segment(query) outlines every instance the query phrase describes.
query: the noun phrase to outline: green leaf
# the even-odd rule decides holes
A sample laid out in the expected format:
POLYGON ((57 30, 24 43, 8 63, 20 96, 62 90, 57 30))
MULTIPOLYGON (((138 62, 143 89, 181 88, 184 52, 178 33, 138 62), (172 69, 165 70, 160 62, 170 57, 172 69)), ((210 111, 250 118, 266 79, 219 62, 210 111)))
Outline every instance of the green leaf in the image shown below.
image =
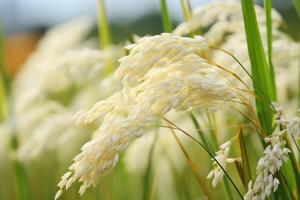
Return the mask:
POLYGON ((257 22, 256 15, 254 7, 253 0, 242 0, 241 2, 245 29, 249 56, 250 60, 254 89, 257 96, 256 103, 256 107, 258 116, 262 127, 266 134, 271 134, 272 130, 272 121, 273 113, 270 106, 270 100, 275 100, 276 98, 275 86, 271 76, 270 69, 267 62, 264 51, 262 41, 259 30, 257 22))
MULTIPOLYGON (((264 0, 265 11, 266 15, 266 26, 267 34, 268 52, 268 58, 270 69, 270 76, 273 84, 275 88, 274 91, 275 98, 276 98, 277 94, 276 93, 276 88, 275 77, 274 66, 272 60, 272 23, 272 0, 264 0)), ((275 100, 277 99, 273 99, 275 100)))
POLYGON ((160 2, 161 12, 163 24, 163 27, 165 32, 169 32, 169 33, 173 31, 173 26, 168 13, 167 5, 166 0, 161 0, 160 2))

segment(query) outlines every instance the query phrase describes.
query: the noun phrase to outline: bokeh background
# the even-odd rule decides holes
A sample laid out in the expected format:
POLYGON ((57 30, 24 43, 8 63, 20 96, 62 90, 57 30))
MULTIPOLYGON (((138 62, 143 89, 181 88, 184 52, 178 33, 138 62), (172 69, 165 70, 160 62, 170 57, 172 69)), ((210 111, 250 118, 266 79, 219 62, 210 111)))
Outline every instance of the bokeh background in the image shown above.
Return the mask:
MULTIPOLYGON (((96 20, 96 14, 97 4, 96 0, 4 0, 0 0, 0 18, 6 37, 5 41, 6 57, 6 62, 14 75, 35 47, 38 40, 49 27, 56 25, 81 16, 88 16, 92 17, 96 20)), ((162 27, 160 13, 159 1, 155 0, 110 0, 106 2, 107 14, 112 27, 113 37, 115 43, 126 40, 128 33, 133 33, 139 35, 162 33, 162 27)), ((300 31, 299 22, 291 0, 273 0, 273 6, 281 13, 286 23, 286 31, 290 33, 292 37, 298 40, 300 39, 300 31)), ((168 5, 173 22, 177 24, 183 21, 183 19, 179 0, 168 0, 168 5)), ((191 7, 195 8, 200 5, 208 3, 208 0, 190 0, 191 7)), ((262 1, 255 1, 259 4, 262 4, 262 1)), ((96 22, 95 24, 95 35, 96 33, 96 22)))

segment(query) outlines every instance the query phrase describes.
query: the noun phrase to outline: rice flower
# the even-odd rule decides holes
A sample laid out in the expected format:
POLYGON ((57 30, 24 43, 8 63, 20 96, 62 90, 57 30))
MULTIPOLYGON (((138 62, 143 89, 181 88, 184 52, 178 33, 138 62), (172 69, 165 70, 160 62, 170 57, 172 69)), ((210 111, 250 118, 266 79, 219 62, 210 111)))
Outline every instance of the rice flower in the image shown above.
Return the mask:
MULTIPOLYGON (((239 2, 234 0, 227 0, 225 1, 214 1, 198 8, 193 11, 192 19, 179 25, 173 32, 176 35, 186 35, 200 31, 208 30, 207 32, 203 32, 205 37, 211 42, 216 44, 222 41, 226 34, 236 33, 238 32, 243 33, 243 25, 242 10, 239 2)), ((256 5, 255 7, 257 18, 258 23, 260 27, 265 27, 266 22, 265 17, 264 9, 261 7, 256 5)), ((279 27, 282 20, 280 14, 276 10, 272 9, 272 19, 273 27, 279 27)))
POLYGON ((288 153, 291 151, 285 147, 285 142, 283 138, 285 131, 280 132, 276 132, 271 135, 264 140, 270 144, 265 148, 263 157, 258 161, 256 172, 257 177, 254 183, 250 182, 249 184, 248 191, 244 196, 245 200, 250 200, 254 199, 263 200, 267 199, 270 195, 278 189, 279 181, 275 176, 275 173, 280 170, 284 162, 288 161, 288 153))
POLYGON ((221 180, 222 182, 224 175, 224 171, 222 170, 224 169, 226 169, 226 164, 229 163, 234 163, 236 159, 232 158, 228 158, 230 150, 231 142, 230 140, 224 143, 225 144, 220 145, 220 150, 216 152, 216 154, 215 159, 220 163, 218 164, 215 160, 213 163, 213 167, 214 166, 211 172, 208 174, 207 179, 212 179, 212 183, 213 187, 216 187, 221 180), (219 164, 223 167, 223 169, 220 166, 219 167, 219 164))
POLYGON ((300 108, 298 111, 298 115, 293 117, 289 119, 286 118, 284 114, 285 114, 283 110, 284 109, 279 109, 278 108, 277 113, 278 116, 276 121, 277 123, 278 124, 282 126, 283 130, 285 130, 288 135, 294 138, 298 139, 300 136, 300 108))
MULTIPOLYGON (((225 1, 214 1, 206 5, 200 7, 194 10, 192 19, 179 25, 173 32, 176 35, 185 35, 201 33, 214 46, 225 50, 231 53, 250 71, 250 64, 248 54, 247 45, 244 29, 242 10, 239 1, 231 0, 225 1)), ((272 9, 273 47, 273 64, 275 68, 277 87, 278 91, 283 91, 278 94, 279 101, 282 102, 291 101, 291 96, 295 97, 297 94, 297 88, 293 86, 298 83, 298 78, 297 73, 293 73, 295 69, 299 67, 300 46, 297 42, 293 40, 279 28, 283 21, 281 16, 276 10, 272 9), (289 75, 289 79, 285 78, 289 75)), ((243 79, 247 84, 251 84, 251 79, 247 76, 235 60, 222 52, 218 50, 210 49, 207 53, 208 55, 214 62, 222 65, 228 67, 243 79)), ((257 5, 255 7, 258 24, 261 34, 263 45, 267 47, 267 40, 266 27, 265 12, 263 8, 257 5)), ((267 50, 265 47, 265 53, 267 54, 267 50)))
POLYGON ((211 65, 202 58, 201 54, 206 45, 201 38, 188 38, 176 36, 169 34, 164 34, 155 36, 142 38, 138 40, 136 44, 127 47, 130 51, 129 55, 120 59, 120 66, 115 73, 115 77, 122 81, 123 85, 123 90, 85 110, 79 112, 77 116, 78 122, 90 123, 102 116, 103 120, 101 125, 94 135, 92 139, 82 147, 82 152, 74 158, 74 162, 71 166, 58 185, 60 189, 57 196, 58 199, 64 188, 68 189, 77 180, 83 183, 78 193, 83 194, 88 187, 95 185, 100 177, 108 173, 115 165, 118 159, 118 153, 125 150, 135 138, 142 136, 148 128, 155 126, 157 120, 172 109, 185 111, 200 108, 214 107, 228 101, 229 102, 236 97, 236 92, 234 88, 228 80, 223 70, 211 65))

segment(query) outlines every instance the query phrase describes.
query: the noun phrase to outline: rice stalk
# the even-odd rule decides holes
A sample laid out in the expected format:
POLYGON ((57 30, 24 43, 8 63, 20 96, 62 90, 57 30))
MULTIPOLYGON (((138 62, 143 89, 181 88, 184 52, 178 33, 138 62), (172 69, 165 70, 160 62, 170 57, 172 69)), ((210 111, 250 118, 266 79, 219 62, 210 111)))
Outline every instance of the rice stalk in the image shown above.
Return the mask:
POLYGON ((201 176, 198 175, 198 171, 196 166, 194 162, 191 159, 184 147, 180 140, 173 129, 171 127, 170 130, 180 148, 184 155, 184 156, 192 171, 192 172, 194 175, 202 190, 206 196, 206 197, 210 199, 212 198, 211 194, 203 180, 201 176))
POLYGON ((99 47, 103 49, 109 47, 111 44, 111 32, 108 21, 105 6, 105 0, 98 0, 98 28, 99 38, 100 40, 99 47))
POLYGON ((167 4, 166 0, 160 0, 160 4, 161 12, 162 19, 164 32, 169 32, 170 34, 173 30, 173 27, 172 22, 169 16, 167 5, 167 4))
POLYGON ((200 142, 192 136, 175 124, 169 120, 165 118, 163 118, 163 119, 176 128, 185 135, 198 144, 206 151, 209 155, 218 165, 222 170, 230 182, 233 186, 236 191, 241 199, 243 199, 243 196, 236 185, 233 181, 229 175, 223 167, 219 162, 214 156, 214 155, 210 153, 208 149, 200 142))

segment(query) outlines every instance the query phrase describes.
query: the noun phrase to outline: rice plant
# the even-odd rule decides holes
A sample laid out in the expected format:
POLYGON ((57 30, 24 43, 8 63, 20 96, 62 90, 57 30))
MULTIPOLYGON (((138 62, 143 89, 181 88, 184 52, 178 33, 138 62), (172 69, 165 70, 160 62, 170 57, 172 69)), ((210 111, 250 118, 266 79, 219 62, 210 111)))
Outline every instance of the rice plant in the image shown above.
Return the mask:
MULTIPOLYGON (((265 0, 263 6, 255 5, 252 0, 241 0, 213 1, 198 8, 192 8, 188 0, 180 0, 184 22, 177 25, 171 20, 169 3, 165 0, 159 0, 163 32, 156 35, 137 36, 133 31, 124 42, 116 43, 107 16, 104 0, 98 0, 97 36, 92 34, 93 20, 89 18, 82 18, 53 27, 46 32, 35 50, 15 77, 10 77, 9 66, 5 65, 2 30, 0 36, 0 67, 1 71, 0 92, 0 161, 0 177, 4 180, 0 185, 0 199, 34 200, 43 199, 84 199, 88 200, 105 199, 109 200, 158 199, 209 199, 280 200, 300 198, 300 112, 299 108, 300 96, 300 43, 292 38, 282 27, 283 18, 272 6, 272 1, 265 0)), ((299 12, 299 0, 294 0, 295 9, 299 12)))

